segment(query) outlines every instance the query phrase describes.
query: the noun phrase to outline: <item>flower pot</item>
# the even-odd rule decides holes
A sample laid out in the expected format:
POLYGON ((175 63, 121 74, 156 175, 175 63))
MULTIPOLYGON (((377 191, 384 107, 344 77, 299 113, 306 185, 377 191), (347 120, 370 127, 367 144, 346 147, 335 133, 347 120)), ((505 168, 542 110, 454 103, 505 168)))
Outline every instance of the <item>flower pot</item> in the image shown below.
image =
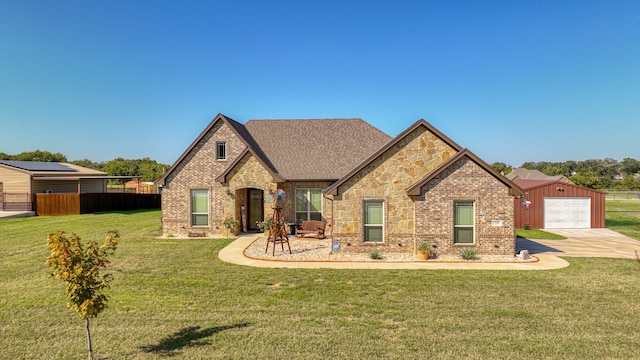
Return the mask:
POLYGON ((417 250, 417 255, 420 260, 428 260, 430 257, 430 253, 429 251, 425 252, 426 251, 417 250))

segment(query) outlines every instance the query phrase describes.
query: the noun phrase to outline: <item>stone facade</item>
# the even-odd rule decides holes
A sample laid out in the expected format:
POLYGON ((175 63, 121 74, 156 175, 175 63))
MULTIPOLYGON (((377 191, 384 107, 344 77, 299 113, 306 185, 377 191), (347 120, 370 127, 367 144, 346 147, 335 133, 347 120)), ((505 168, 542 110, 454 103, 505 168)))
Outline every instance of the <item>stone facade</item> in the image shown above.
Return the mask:
POLYGON ((441 254, 458 254, 463 247, 474 247, 479 254, 490 255, 515 255, 515 241, 513 196, 509 195, 509 187, 467 157, 462 157, 421 188, 421 195, 415 197, 416 225, 416 242, 427 241, 436 247, 436 251, 441 254), (474 209, 475 237, 473 244, 454 244, 454 201, 474 201, 474 209))
POLYGON ((338 188, 338 195, 333 197, 334 220, 333 239, 340 243, 342 251, 366 252, 374 249, 390 252, 413 252, 415 248, 415 206, 412 197, 406 193, 406 189, 416 183, 457 152, 448 144, 424 127, 420 125, 393 146, 367 165, 338 188), (364 200, 382 200, 384 205, 384 243, 364 243, 363 204, 364 200))
POLYGON ((273 177, 256 158, 248 152, 236 165, 232 171, 227 176, 227 182, 224 188, 224 194, 227 194, 227 189, 231 195, 222 196, 223 218, 230 217, 237 219, 241 219, 241 206, 247 204, 248 201, 246 189, 258 189, 263 191, 263 213, 262 220, 271 215, 273 211, 272 206, 273 195, 277 189, 277 184, 273 182, 273 177))
POLYGON ((273 215, 274 197, 278 189, 283 189, 287 196, 282 206, 282 213, 287 223, 295 222, 296 189, 323 189, 322 216, 327 222, 326 234, 346 252, 366 252, 376 249, 382 252, 415 252, 417 244, 424 240, 436 246, 439 254, 457 254, 463 246, 474 247, 481 254, 505 255, 515 253, 515 240, 512 184, 467 150, 463 149, 425 122, 419 121, 339 180, 286 180, 273 166, 249 136, 243 132, 240 125, 221 116, 219 120, 215 120, 163 178, 162 205, 163 236, 226 236, 222 223, 228 216, 240 221, 244 207, 249 230, 255 226, 254 221, 261 221, 273 215), (454 244, 453 201, 474 201, 474 243, 464 245, 454 244), (365 242, 364 203, 370 200, 382 201, 384 211, 383 242, 365 242), (207 226, 191 226, 191 191, 195 189, 206 189, 209 195, 209 221, 207 226), (219 140, 226 142, 226 161, 216 160, 216 144, 219 140))

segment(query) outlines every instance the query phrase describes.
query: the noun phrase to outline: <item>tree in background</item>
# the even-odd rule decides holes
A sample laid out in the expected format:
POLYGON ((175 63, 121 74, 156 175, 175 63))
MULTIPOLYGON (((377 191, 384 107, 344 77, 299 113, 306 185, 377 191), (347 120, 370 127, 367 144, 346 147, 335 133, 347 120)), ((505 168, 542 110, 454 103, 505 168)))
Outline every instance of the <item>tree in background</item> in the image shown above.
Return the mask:
POLYGON ((611 158, 603 159, 590 159, 582 161, 548 162, 524 162, 521 167, 532 170, 537 170, 542 172, 547 175, 564 175, 577 185, 597 189, 605 189, 634 190, 637 182, 637 175, 640 171, 640 161, 630 158, 626 158, 619 162, 611 158))
POLYGON ((101 170, 112 176, 130 177, 141 176, 141 181, 153 181, 159 179, 166 171, 170 167, 167 165, 158 163, 154 160, 147 158, 131 160, 129 159, 117 158, 106 163, 104 165, 101 170))
MULTIPOLYGON (((88 159, 75 160, 70 163, 80 166, 106 172, 108 176, 133 177, 140 177, 142 181, 154 181, 163 176, 165 172, 169 169, 169 165, 159 163, 147 157, 140 159, 126 159, 119 157, 107 162, 95 162, 88 159)), ((45 162, 68 162, 66 156, 60 153, 52 153, 47 151, 35 150, 36 151, 25 152, 15 155, 11 155, 0 152, 0 160, 42 161, 45 162)), ((113 180, 118 184, 122 183, 122 180, 113 180)))
POLYGON ((603 188, 599 185, 598 178, 594 172, 588 171, 583 172, 579 172, 569 178, 576 185, 590 188, 594 189, 598 189, 603 188))
POLYGON ((506 175, 512 171, 513 169, 513 167, 504 163, 500 162, 495 162, 491 164, 491 167, 498 172, 504 175, 506 175))
POLYGON ((31 161, 50 162, 67 162, 66 156, 60 153, 52 153, 47 151, 35 150, 36 151, 23 152, 10 158, 5 160, 31 161))
POLYGON ((71 161, 70 163, 76 165, 96 170, 101 170, 104 166, 105 162, 94 162, 90 160, 85 158, 85 159, 71 161))
POLYGON ((108 288, 114 277, 110 274, 101 275, 99 270, 109 264, 107 257, 115 252, 119 235, 116 230, 110 230, 102 245, 90 240, 85 248, 82 244, 78 235, 73 234, 68 239, 63 231, 47 234, 47 246, 50 252, 49 256, 46 262, 50 269, 50 275, 55 279, 62 279, 66 284, 66 290, 67 306, 69 310, 79 314, 85 321, 88 348, 89 360, 93 360, 93 354, 89 324, 89 318, 95 317, 106 308, 108 298, 101 291, 108 288))
POLYGON ((628 175, 632 175, 640 172, 640 161, 630 158, 625 158, 620 162, 622 172, 628 175))
POLYGON ((169 168, 169 166, 164 164, 157 163, 156 161, 149 158, 142 158, 144 159, 137 160, 139 169, 139 175, 142 176, 141 181, 154 181, 162 177, 169 168))

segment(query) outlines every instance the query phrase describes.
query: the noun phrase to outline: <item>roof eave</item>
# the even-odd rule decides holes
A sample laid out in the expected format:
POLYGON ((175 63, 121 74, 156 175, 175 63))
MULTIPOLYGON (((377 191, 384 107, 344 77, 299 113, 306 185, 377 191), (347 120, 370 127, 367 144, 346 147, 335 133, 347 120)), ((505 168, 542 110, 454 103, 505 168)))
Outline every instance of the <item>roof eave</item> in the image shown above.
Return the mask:
POLYGON ((202 139, 206 134, 218 121, 222 121, 225 117, 222 113, 218 113, 208 125, 196 138, 187 148, 165 173, 162 177, 157 180, 157 184, 162 186, 166 185, 166 179, 179 165, 185 158, 202 139))

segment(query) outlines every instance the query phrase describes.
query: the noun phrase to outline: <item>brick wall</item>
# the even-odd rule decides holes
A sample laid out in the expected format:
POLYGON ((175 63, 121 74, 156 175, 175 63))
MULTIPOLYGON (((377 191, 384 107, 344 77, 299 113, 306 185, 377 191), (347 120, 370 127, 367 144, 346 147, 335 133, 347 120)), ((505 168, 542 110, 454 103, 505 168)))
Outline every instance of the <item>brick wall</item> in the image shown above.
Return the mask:
POLYGON ((189 232, 213 236, 220 234, 220 225, 223 219, 222 199, 227 196, 223 190, 221 184, 215 181, 216 177, 222 173, 246 147, 244 144, 222 120, 218 120, 193 148, 167 178, 162 191, 162 213, 163 235, 188 236, 189 232), (190 217, 190 193, 191 189, 209 189, 209 227, 192 227, 190 217), (226 141, 226 161, 216 161, 216 141, 226 141))
POLYGON ((471 246, 477 249, 479 254, 494 255, 515 255, 515 243, 513 197, 509 195, 509 188, 467 157, 463 157, 421 188, 421 195, 415 197, 416 221, 416 242, 425 240, 437 246, 437 252, 441 254, 458 254, 463 247, 471 246), (454 245, 453 218, 454 208, 453 204, 456 200, 461 201, 469 200, 474 201, 475 219, 475 242, 471 245, 454 245))

